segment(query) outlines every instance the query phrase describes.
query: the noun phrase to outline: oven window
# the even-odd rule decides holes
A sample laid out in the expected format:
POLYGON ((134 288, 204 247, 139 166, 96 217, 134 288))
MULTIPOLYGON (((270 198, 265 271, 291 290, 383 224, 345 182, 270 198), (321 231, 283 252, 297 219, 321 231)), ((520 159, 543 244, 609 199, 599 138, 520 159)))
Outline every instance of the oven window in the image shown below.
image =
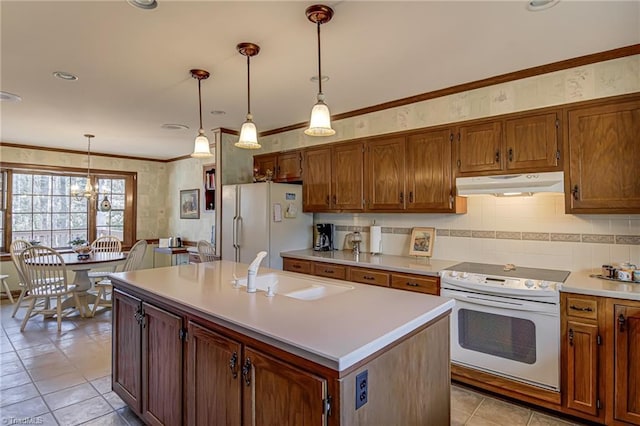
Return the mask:
POLYGON ((465 349, 488 354, 507 359, 529 364, 534 364, 536 360, 536 334, 535 325, 531 320, 466 309, 459 309, 458 314, 458 335, 459 345, 465 349))

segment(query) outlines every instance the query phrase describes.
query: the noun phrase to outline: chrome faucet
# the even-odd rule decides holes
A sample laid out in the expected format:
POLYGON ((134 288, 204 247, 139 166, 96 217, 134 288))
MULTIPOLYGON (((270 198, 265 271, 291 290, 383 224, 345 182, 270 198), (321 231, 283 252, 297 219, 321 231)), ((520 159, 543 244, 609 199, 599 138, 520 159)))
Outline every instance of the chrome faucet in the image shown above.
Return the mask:
POLYGON ((252 261, 248 269, 247 282, 246 291, 250 293, 256 292, 256 286, 255 281, 258 269, 262 260, 267 256, 267 251, 262 251, 257 254, 256 258, 252 261))

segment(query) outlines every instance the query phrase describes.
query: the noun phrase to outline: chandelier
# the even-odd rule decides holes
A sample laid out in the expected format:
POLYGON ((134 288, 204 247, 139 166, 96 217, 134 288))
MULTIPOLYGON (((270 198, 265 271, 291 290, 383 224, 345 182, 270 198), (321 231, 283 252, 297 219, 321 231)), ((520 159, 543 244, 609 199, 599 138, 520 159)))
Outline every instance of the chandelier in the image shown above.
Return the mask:
MULTIPOLYGON (((95 137, 94 135, 90 134, 83 135, 88 139, 87 164, 87 171, 86 182, 84 190, 80 190, 79 185, 73 185, 71 188, 71 196, 78 201, 85 199, 89 201, 95 201, 99 196, 99 188, 91 186, 91 177, 90 173, 91 159, 91 139, 95 137)), ((104 199, 99 203, 99 210, 104 211, 111 211, 111 204, 105 193, 104 199)))

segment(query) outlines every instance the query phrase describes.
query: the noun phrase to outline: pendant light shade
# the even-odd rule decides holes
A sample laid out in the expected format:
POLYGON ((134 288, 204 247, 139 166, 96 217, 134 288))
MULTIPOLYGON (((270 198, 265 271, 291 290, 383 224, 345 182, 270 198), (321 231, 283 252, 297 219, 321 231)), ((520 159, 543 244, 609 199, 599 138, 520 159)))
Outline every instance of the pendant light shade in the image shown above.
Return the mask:
POLYGON ((257 136, 257 130, 255 125, 252 121, 253 117, 251 113, 250 102, 250 58, 258 54, 260 50, 259 46, 253 43, 241 43, 237 45, 237 49, 240 54, 247 57, 247 111, 246 120, 242 126, 239 139, 235 144, 236 147, 246 149, 258 149, 262 146, 258 143, 257 136))
POLYGON ((205 70, 193 69, 190 72, 193 78, 198 80, 199 115, 199 120, 200 126, 198 135, 195 139, 194 146, 194 150, 190 157, 199 158, 206 158, 214 156, 210 151, 209 142, 204 132, 202 121, 201 85, 201 80, 207 79, 211 74, 205 70))
POLYGON ((306 9, 306 15, 309 20, 317 25, 318 68, 318 77, 319 89, 317 97, 317 102, 312 109, 309 128, 304 131, 305 134, 311 136, 333 136, 336 132, 331 127, 330 111, 324 100, 324 95, 322 91, 321 53, 320 30, 320 25, 330 21, 334 13, 333 9, 324 5, 312 5, 306 9))

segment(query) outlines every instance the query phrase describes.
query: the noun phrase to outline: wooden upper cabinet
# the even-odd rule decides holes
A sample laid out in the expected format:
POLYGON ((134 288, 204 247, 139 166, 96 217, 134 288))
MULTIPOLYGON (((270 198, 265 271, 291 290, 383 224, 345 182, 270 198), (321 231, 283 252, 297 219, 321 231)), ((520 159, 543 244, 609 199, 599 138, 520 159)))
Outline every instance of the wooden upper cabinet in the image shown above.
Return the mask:
POLYGON ((297 182, 302 180, 303 158, 301 149, 287 152, 263 154, 254 156, 254 175, 266 175, 268 169, 273 173, 272 178, 273 182, 297 182))
POLYGON ((528 116, 506 120, 505 127, 506 169, 512 171, 538 169, 554 170, 561 169, 558 139, 559 113, 553 112, 545 114, 528 116))
POLYGON ((294 182, 302 180, 302 170, 303 166, 302 153, 299 149, 295 151, 279 153, 277 156, 276 172, 274 176, 274 181, 279 182, 294 182))
POLYGON ((331 206, 332 160, 332 148, 327 146, 327 147, 305 149, 303 167, 303 210, 306 212, 323 211, 328 211, 331 206))
POLYGON ((252 348, 245 348, 242 370, 243 374, 242 378, 244 387, 243 398, 243 425, 281 425, 314 426, 327 424, 326 404, 327 392, 327 381, 320 377, 297 368, 252 348))
POLYGON ((458 130, 458 137, 459 143, 458 147, 459 159, 458 167, 460 173, 472 174, 475 172, 485 172, 498 171, 502 170, 503 159, 502 144, 502 123, 499 121, 486 122, 461 126, 458 130))
POLYGON ((640 150, 638 146, 640 131, 640 97, 636 96, 630 100, 571 109, 568 112, 569 182, 569 189, 566 194, 567 213, 640 213, 640 150))
POLYGON ((406 189, 407 193, 406 206, 406 211, 440 211, 445 212, 452 211, 454 200, 454 187, 452 171, 452 141, 453 135, 451 129, 444 129, 412 135, 407 138, 406 149, 406 189))
POLYGON ((277 165, 277 153, 270 153, 268 154, 263 154, 254 156, 254 176, 259 175, 261 176, 266 175, 267 171, 268 170, 272 172, 274 177, 275 177, 277 165))
POLYGON ((238 342, 201 326, 189 321, 188 328, 187 351, 187 375, 185 383, 185 389, 187 405, 186 416, 186 425, 241 425, 242 381, 241 377, 242 359, 242 345, 238 342))
POLYGON ((370 211, 381 210, 401 210, 405 208, 405 137, 389 137, 367 140, 365 161, 367 173, 366 209, 370 211))
POLYGON ((620 300, 621 304, 615 304, 614 315, 614 345, 614 369, 615 373, 614 392, 614 418, 619 421, 627 422, 629 424, 640 425, 640 304, 635 304, 628 306, 620 300))
POLYGON ((333 147, 332 158, 332 187, 331 208, 334 210, 359 210, 363 209, 364 191, 364 158, 364 146, 362 142, 348 142, 350 143, 340 144, 333 147))
POLYGON ((364 174, 363 161, 363 142, 350 142, 342 144, 333 145, 322 148, 312 148, 305 150, 303 173, 303 210, 308 212, 335 211, 361 211, 363 207, 363 180, 364 174))

